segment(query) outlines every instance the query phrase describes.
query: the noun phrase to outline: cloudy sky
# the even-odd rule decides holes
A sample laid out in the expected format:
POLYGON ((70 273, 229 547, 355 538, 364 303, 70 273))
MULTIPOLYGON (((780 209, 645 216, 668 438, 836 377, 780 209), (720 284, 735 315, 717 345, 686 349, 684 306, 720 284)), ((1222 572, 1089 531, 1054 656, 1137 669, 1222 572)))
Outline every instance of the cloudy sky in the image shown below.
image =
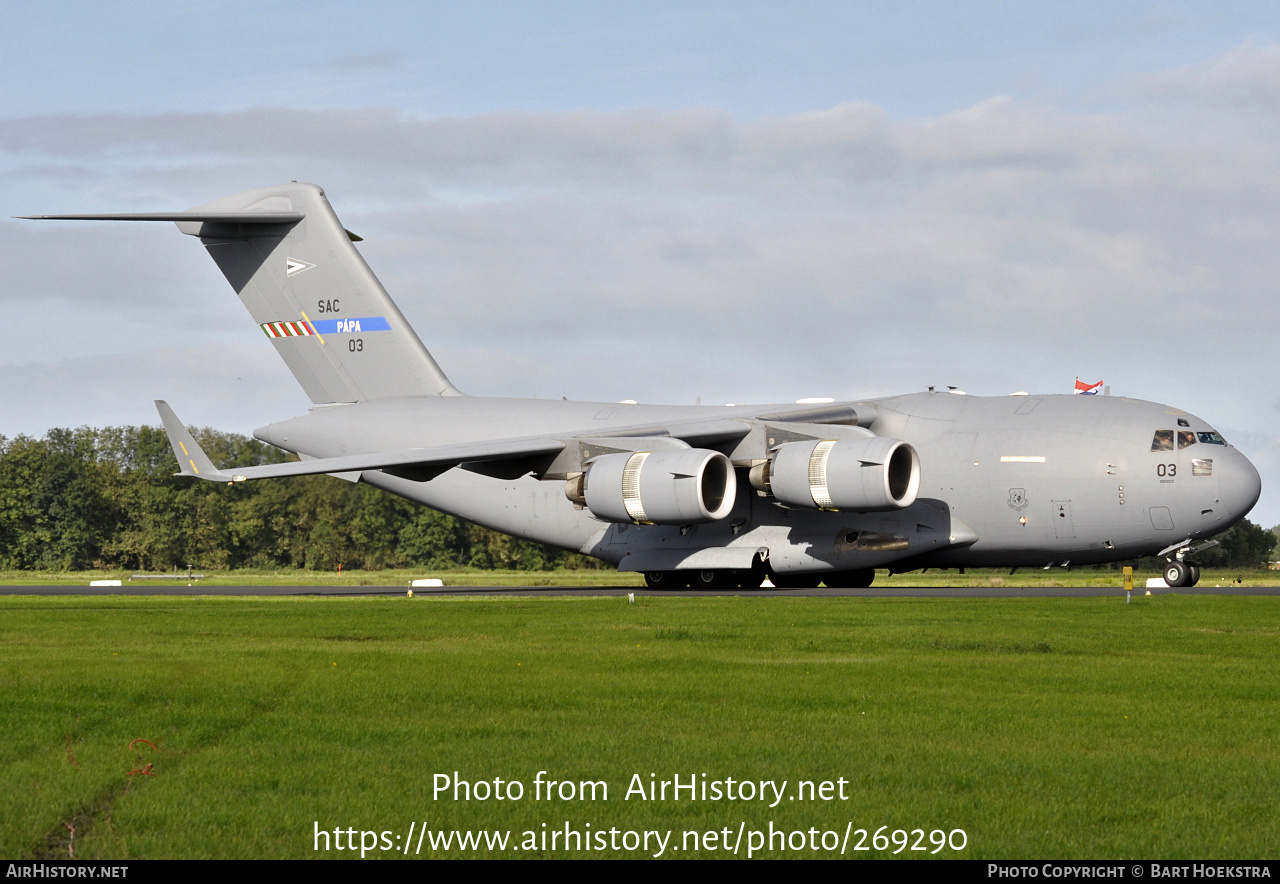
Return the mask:
POLYGON ((1075 378, 1106 381, 1113 393, 1174 404, 1209 420, 1260 466, 1265 488, 1254 521, 1280 524, 1280 306, 1280 6, 1255 3, 449 3, 209 2, 8 4, 0 48, 0 435, 41 434, 51 426, 158 423, 150 401, 166 397, 187 422, 240 432, 305 410, 307 401, 196 241, 167 226, 12 222, 9 215, 85 211, 180 210, 235 191, 296 179, 320 183, 375 270, 458 388, 476 394, 713 403, 888 395, 952 383, 974 394, 1070 391, 1075 378))

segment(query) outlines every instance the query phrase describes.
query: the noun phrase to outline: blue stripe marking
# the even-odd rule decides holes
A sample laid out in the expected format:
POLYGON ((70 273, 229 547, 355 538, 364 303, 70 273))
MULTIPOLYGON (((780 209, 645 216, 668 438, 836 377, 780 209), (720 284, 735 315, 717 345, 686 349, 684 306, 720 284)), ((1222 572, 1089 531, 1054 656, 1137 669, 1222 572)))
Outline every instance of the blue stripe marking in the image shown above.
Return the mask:
POLYGON ((392 330, 388 322, 382 315, 374 317, 356 317, 340 319, 328 319, 312 320, 311 324, 320 334, 333 334, 356 333, 392 330))

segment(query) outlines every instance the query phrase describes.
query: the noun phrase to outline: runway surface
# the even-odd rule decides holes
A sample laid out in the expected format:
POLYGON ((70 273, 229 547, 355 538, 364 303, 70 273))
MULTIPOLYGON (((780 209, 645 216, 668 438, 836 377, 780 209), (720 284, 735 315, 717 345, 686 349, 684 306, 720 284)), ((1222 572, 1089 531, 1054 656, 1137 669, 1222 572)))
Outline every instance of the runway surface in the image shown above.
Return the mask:
MULTIPOLYGON (((638 597, 731 597, 754 598, 788 597, 945 598, 1028 598, 1124 596, 1121 588, 1075 587, 972 587, 956 588, 934 587, 900 587, 857 589, 734 589, 705 591, 607 587, 459 587, 413 589, 415 597, 469 596, 474 597, 546 597, 565 596, 598 597, 603 596, 624 597, 633 592, 638 597)), ((91 595, 96 596, 328 596, 334 597, 405 596, 407 587, 214 586, 184 586, 126 585, 119 587, 56 586, 0 586, 0 595, 51 596, 91 595)), ((1280 596, 1280 587, 1207 586, 1181 589, 1152 589, 1152 595, 1182 594, 1260 596, 1280 596)), ((1135 597, 1145 595, 1145 586, 1134 590, 1135 597)))

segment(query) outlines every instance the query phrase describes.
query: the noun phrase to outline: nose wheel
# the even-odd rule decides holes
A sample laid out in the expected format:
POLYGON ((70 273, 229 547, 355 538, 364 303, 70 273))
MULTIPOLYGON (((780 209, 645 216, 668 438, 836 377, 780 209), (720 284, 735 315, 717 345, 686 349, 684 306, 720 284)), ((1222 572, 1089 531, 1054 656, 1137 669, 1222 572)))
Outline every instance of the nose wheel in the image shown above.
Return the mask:
POLYGON ((1164 569, 1164 580, 1170 588, 1195 586, 1200 578, 1200 567, 1195 564, 1178 560, 1172 560, 1167 563, 1164 569))
POLYGON ((1162 549, 1156 556, 1165 557, 1164 578, 1169 587, 1186 587, 1195 586, 1200 578, 1200 567, 1189 560, 1189 557, 1219 545, 1219 540, 1206 540, 1194 541, 1190 538, 1162 549))

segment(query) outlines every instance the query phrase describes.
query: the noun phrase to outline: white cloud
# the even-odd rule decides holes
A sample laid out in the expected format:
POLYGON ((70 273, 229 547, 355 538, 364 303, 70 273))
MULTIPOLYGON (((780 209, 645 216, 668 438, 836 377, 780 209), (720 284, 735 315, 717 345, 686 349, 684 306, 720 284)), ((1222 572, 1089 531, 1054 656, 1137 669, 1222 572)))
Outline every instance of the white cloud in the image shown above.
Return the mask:
MULTIPOLYGON (((1115 391, 1170 402, 1258 439, 1276 439, 1274 331, 1280 312, 1273 290, 1280 268, 1280 143, 1265 133, 1260 99, 1178 109, 1152 103, 1100 115, 995 97, 939 118, 896 121, 872 105, 853 103, 805 114, 740 123, 717 111, 498 113, 468 118, 417 119, 388 110, 318 111, 259 109, 222 114, 19 118, 0 125, 0 189, 59 201, 16 211, 175 209, 278 179, 299 178, 322 182, 344 222, 366 238, 362 252, 456 383, 468 392, 685 402, 874 395, 954 382, 975 393, 1068 390, 1075 374, 1106 378, 1115 391)), ((252 347, 260 359, 275 361, 196 244, 172 231, 117 227, 43 228, 0 223, 0 301, 24 318, 9 345, 4 409, 9 425, 27 427, 77 406, 87 423, 112 422, 110 403, 154 399, 144 365, 173 363, 172 336, 184 334, 202 358, 180 362, 173 386, 196 401, 221 396, 213 414, 250 425, 279 418, 281 400, 302 401, 281 367, 262 388, 231 382, 222 367, 200 384, 220 348, 252 347), (52 332, 69 310, 78 317, 70 332, 52 332), (73 379, 88 373, 96 386, 82 393, 73 379), (111 331, 87 341, 80 325, 111 331)), ((1148 78, 1139 95, 1265 95, 1277 50, 1247 46, 1209 65, 1148 78)), ((1268 488, 1280 481, 1280 458, 1260 450, 1268 488)), ((1280 521, 1280 506, 1264 498, 1264 520, 1280 521)))
POLYGON ((1145 75, 1136 79, 1137 88, 1162 99, 1200 102, 1219 105, 1223 103, 1273 112, 1280 108, 1280 45, 1272 43, 1258 43, 1250 41, 1221 56, 1206 63, 1145 75))

